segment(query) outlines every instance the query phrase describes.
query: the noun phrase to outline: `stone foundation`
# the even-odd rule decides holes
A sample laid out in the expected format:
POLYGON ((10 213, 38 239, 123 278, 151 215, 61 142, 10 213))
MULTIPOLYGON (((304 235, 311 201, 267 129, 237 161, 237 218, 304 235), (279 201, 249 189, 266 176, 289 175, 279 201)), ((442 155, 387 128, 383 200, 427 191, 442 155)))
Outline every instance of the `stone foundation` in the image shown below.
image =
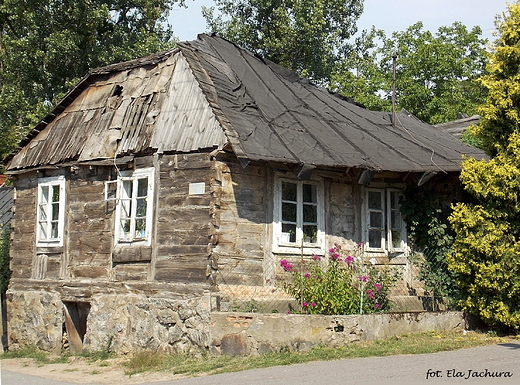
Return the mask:
POLYGON ((430 330, 445 331, 464 328, 465 322, 462 312, 417 312, 413 313, 388 313, 357 315, 333 316, 287 314, 211 313, 211 350, 213 354, 242 355, 254 355, 288 349, 294 351, 300 351, 309 349, 315 346, 339 347, 353 342, 382 339, 397 335, 430 331, 430 330))
POLYGON ((286 349, 299 351, 318 346, 338 347, 352 342, 387 338, 395 335, 422 332, 431 330, 446 331, 464 327, 465 322, 461 312, 382 313, 378 314, 335 316, 280 314, 210 312, 210 301, 209 292, 195 298, 176 299, 161 297, 151 297, 141 294, 97 294, 82 302, 63 301, 58 293, 38 291, 17 291, 8 294, 8 326, 9 350, 16 350, 28 346, 36 346, 45 351, 58 353, 66 346, 71 352, 107 350, 119 354, 126 354, 139 351, 162 351, 176 353, 198 354, 209 351, 213 354, 240 355, 254 355, 286 349))
POLYGON ((143 350, 194 353, 209 350, 210 336, 209 330, 210 316, 209 295, 194 299, 183 300, 163 298, 150 298, 143 295, 122 294, 106 295, 96 295, 89 299, 88 314, 73 311, 77 308, 87 308, 83 306, 75 307, 73 302, 63 303, 59 294, 29 291, 11 293, 8 297, 8 328, 9 350, 16 350, 26 346, 36 346, 45 351, 59 353, 65 345, 71 347, 77 342, 80 350, 96 351, 107 350, 122 354, 143 350), (67 316, 72 322, 67 325, 67 316))

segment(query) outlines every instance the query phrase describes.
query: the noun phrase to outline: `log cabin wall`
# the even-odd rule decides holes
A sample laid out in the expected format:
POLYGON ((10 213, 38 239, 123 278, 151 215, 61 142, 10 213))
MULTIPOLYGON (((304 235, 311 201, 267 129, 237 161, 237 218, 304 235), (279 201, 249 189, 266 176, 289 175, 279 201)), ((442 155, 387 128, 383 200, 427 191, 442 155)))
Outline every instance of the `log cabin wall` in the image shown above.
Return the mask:
POLYGON ((157 231, 155 239, 156 252, 156 259, 154 263, 154 280, 161 282, 174 282, 206 286, 211 283, 212 267, 216 266, 212 259, 212 247, 216 239, 216 217, 214 212, 219 205, 220 182, 216 177, 216 173, 209 153, 165 155, 160 158, 159 163, 160 167, 157 190, 159 204, 157 210, 157 231))
POLYGON ((152 242, 149 246, 119 246, 114 244, 114 233, 116 200, 105 199, 106 181, 117 180, 117 172, 113 166, 74 166, 22 174, 15 179, 16 189, 11 253, 12 259, 13 280, 22 279, 27 287, 31 286, 29 281, 63 281, 84 282, 87 287, 91 281, 114 282, 145 282, 193 284, 208 288, 211 276, 211 266, 217 266, 211 259, 213 243, 217 241, 219 197, 221 183, 208 153, 178 155, 150 156, 138 158, 127 165, 119 165, 120 171, 133 168, 156 167, 154 195, 154 224, 152 242), (64 174, 66 181, 65 227, 63 247, 36 247, 36 218, 38 178, 64 174))
POLYGON ((269 195, 270 188, 269 183, 272 173, 269 168, 264 165, 249 165, 244 169, 239 163, 217 161, 215 166, 221 185, 219 209, 217 211, 218 242, 213 250, 214 258, 218 260, 219 284, 232 285, 244 285, 263 286, 266 281, 265 268, 270 256, 269 230, 272 219, 272 207, 269 195))
POLYGON ((11 276, 11 280, 22 279, 31 279, 33 268, 32 269, 35 252, 36 236, 35 228, 36 204, 37 172, 25 173, 23 178, 16 178, 14 183, 15 187, 14 197, 13 216, 11 223, 12 230, 11 237, 11 245, 10 249, 11 259, 10 268, 12 272, 11 276))

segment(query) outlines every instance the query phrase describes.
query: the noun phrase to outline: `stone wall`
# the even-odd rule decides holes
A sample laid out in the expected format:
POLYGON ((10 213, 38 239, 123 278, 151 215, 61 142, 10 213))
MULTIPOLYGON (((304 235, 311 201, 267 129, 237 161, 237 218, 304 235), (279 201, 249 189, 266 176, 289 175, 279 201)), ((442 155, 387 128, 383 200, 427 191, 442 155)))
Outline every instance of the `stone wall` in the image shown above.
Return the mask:
POLYGON ((54 353, 59 353, 62 347, 62 343, 64 318, 63 307, 59 294, 55 293, 37 292, 27 292, 7 293, 7 303, 8 319, 7 330, 9 342, 9 350, 16 350, 28 346, 36 346, 42 350, 54 353))
POLYGON ((323 346, 338 347, 352 342, 382 339, 401 334, 424 332, 432 330, 445 331, 456 329, 462 329, 465 325, 462 313, 458 312, 425 312, 421 313, 388 313, 360 315, 330 316, 285 314, 223 313, 211 313, 211 352, 215 354, 238 355, 255 355, 285 349, 296 351, 306 350, 318 345, 323 346))
MULTIPOLYGON (((139 351, 164 351, 174 353, 196 354, 209 351, 213 354, 240 355, 254 355, 285 349, 300 351, 319 345, 335 347, 354 342, 387 338, 395 335, 422 332, 431 330, 444 331, 465 327, 463 316, 461 312, 441 312, 401 313, 335 316, 284 314, 230 313, 210 312, 210 299, 208 292, 197 298, 185 299, 147 296, 139 294, 96 294, 90 299, 85 331, 78 327, 83 349, 90 351, 110 350, 121 355, 139 351)), ((8 294, 8 324, 9 350, 16 350, 28 346, 36 346, 43 350, 58 354, 66 344, 73 343, 71 331, 66 324, 67 317, 73 307, 70 302, 63 303, 58 293, 50 292, 19 291, 8 294)))
MULTIPOLYGON (((179 299, 156 297, 134 294, 95 294, 88 302, 90 309, 86 318, 86 334, 80 336, 83 340, 83 349, 90 351, 107 350, 122 354, 143 350, 194 353, 208 350, 210 339, 209 327, 210 323, 210 313, 209 296, 207 293, 199 298, 179 299)), ((28 346, 36 346, 45 351, 59 353, 65 345, 73 342, 71 330, 65 328, 66 318, 65 306, 58 293, 29 291, 23 292, 8 293, 8 328, 9 350, 15 350, 28 346)), ((72 310, 71 303, 67 301, 67 307, 72 310)))

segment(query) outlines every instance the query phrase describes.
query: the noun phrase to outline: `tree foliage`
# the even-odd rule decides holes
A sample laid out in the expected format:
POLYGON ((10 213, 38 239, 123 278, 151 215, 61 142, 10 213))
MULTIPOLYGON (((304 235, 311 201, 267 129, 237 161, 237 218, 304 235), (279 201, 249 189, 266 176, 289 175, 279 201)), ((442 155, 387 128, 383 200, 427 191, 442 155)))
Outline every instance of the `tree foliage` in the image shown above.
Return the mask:
POLYGON ((92 68, 145 55, 165 48, 173 44, 171 28, 165 24, 167 15, 174 3, 184 4, 184 0, 82 0, 4 0, 0 4, 0 156, 9 152, 16 141, 47 112, 50 107, 80 78, 92 68))
POLYGON ((251 51, 269 59, 306 77, 318 82, 328 81, 334 63, 350 49, 349 39, 357 32, 356 22, 363 10, 363 0, 215 0, 218 12, 213 7, 204 9, 204 15, 211 30, 251 51))
POLYGON ((418 22, 401 32, 395 32, 388 38, 383 31, 374 28, 369 32, 365 31, 356 41, 355 48, 349 56, 344 58, 334 71, 332 87, 341 93, 352 97, 370 109, 377 110, 390 110, 393 85, 393 63, 396 56, 396 97, 397 107, 405 109, 426 122, 434 124, 457 119, 459 113, 470 115, 476 114, 477 106, 483 102, 485 94, 483 87, 475 81, 484 72, 486 59, 486 40, 481 38, 481 30, 478 26, 470 30, 457 21, 450 26, 441 26, 435 34, 429 31, 424 31, 422 23, 418 22))
POLYGON ((516 329, 520 328, 520 107, 520 3, 508 7, 508 14, 496 23, 500 37, 495 41, 488 68, 488 74, 482 77, 482 83, 489 91, 486 101, 480 109, 481 124, 473 130, 490 154, 490 160, 476 160, 470 157, 464 161, 461 179, 465 187, 478 201, 474 204, 457 204, 450 218, 456 233, 454 251, 449 255, 448 262, 450 269, 459 274, 459 283, 462 294, 461 305, 468 311, 493 324, 502 325, 516 329))

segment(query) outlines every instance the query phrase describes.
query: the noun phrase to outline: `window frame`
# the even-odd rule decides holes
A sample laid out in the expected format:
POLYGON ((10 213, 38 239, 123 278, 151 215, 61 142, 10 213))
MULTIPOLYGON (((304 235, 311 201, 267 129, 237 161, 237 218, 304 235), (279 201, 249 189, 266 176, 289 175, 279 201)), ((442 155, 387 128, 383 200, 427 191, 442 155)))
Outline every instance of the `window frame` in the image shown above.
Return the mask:
POLYGON ((138 245, 151 245, 153 225, 154 193, 155 168, 151 167, 141 169, 122 171, 117 179, 114 240, 115 245, 123 246, 138 245), (145 237, 124 237, 125 231, 122 229, 121 220, 130 220, 129 234, 136 233, 137 220, 145 220, 145 237), (146 206, 146 214, 140 217, 137 212, 137 201, 145 198, 146 206), (147 182, 146 195, 139 196, 133 192, 139 192, 139 181, 147 177, 147 182), (125 218, 123 216, 124 202, 130 202, 130 215, 125 218), (125 182, 131 182, 132 190, 132 196, 128 197, 125 187, 125 182))
POLYGON ((66 199, 65 184, 66 180, 64 175, 57 176, 38 178, 36 209, 36 243, 37 247, 59 247, 63 246, 64 238, 65 216, 65 203, 66 199), (43 188, 53 188, 58 186, 59 196, 58 202, 54 202, 52 197, 53 193, 49 191, 50 199, 47 197, 47 202, 43 202, 44 198, 43 188), (45 223, 46 230, 50 237, 42 237, 41 223, 45 223), (57 219, 53 219, 53 204, 57 204, 58 212, 57 219), (51 236, 53 232, 52 227, 53 223, 56 223, 56 237, 51 236), (45 207, 46 219, 42 219, 42 207, 45 207))
POLYGON ((324 218, 325 214, 323 181, 319 180, 299 180, 277 176, 275 177, 274 200, 273 231, 273 252, 277 253, 298 254, 303 253, 307 255, 315 254, 319 254, 323 255, 325 251, 325 237, 324 218), (284 182, 289 183, 296 184, 296 201, 285 201, 291 203, 296 204, 296 222, 282 221, 282 208, 283 204, 282 193, 282 186, 284 182), (284 222, 296 225, 295 238, 295 242, 287 242, 282 240, 282 223, 284 222), (304 242, 304 225, 313 225, 316 223, 317 228, 316 242, 304 242), (316 186, 316 202, 304 202, 303 191, 303 186, 306 184, 316 186), (316 222, 306 222, 304 220, 304 203, 308 205, 316 205, 316 222))
POLYGON ((403 196, 403 189, 395 187, 370 187, 365 189, 364 196, 364 208, 365 212, 364 219, 365 224, 363 234, 365 247, 365 251, 378 252, 389 254, 405 253, 407 250, 407 241, 406 224, 401 214, 399 212, 399 220, 401 235, 398 248, 393 246, 392 232, 395 228, 392 227, 392 211, 399 210, 400 206, 396 208, 392 207, 392 193, 396 193, 400 196, 403 196), (369 196, 370 192, 377 192, 381 194, 381 209, 373 208, 369 207, 369 196), (370 247, 370 230, 381 231, 381 247, 370 247), (382 212, 382 227, 371 226, 371 212, 382 212))

